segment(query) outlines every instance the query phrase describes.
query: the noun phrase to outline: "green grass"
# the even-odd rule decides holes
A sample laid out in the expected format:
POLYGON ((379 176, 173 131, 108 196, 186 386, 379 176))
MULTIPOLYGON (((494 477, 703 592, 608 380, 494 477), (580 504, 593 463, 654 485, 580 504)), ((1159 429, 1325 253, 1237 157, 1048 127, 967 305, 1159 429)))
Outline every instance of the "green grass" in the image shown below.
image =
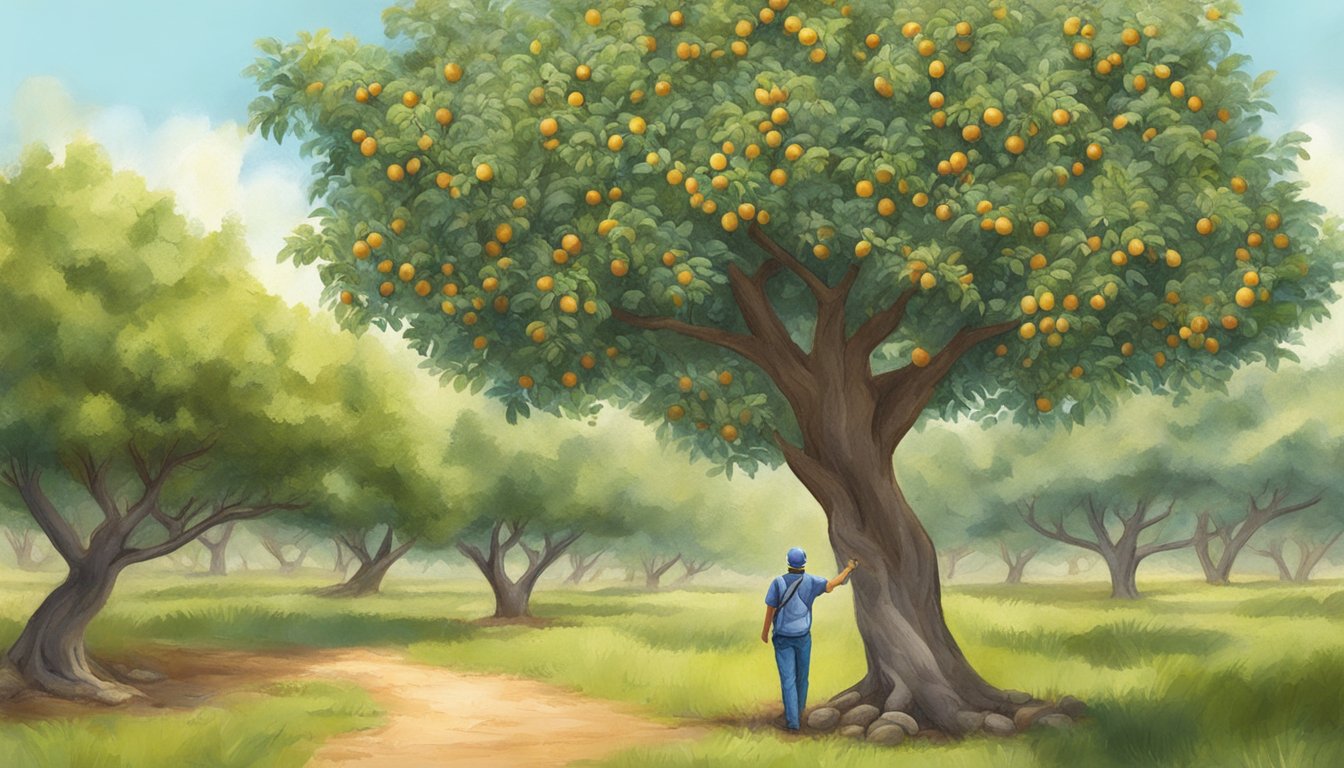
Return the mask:
POLYGON ((303 766, 326 738, 346 731, 371 727, 379 722, 379 710, 363 690, 354 685, 313 682, 282 682, 222 697, 195 711, 152 716, 119 714, 29 722, 0 722, 0 751, 9 766, 140 768, 159 766, 210 766, 214 768, 274 768, 303 766))
MULTIPOLYGON (((1266 768, 1344 765, 1344 591, 1339 582, 1292 585, 1264 582, 1216 588, 1193 582, 1145 583, 1145 600, 1111 601, 1103 584, 952 587, 945 595, 947 619, 971 661, 992 683, 1049 697, 1072 693, 1090 703, 1094 718, 1070 732, 1033 732, 1010 740, 971 739, 951 746, 907 745, 899 748, 901 765, 987 768, 991 766, 1192 766, 1266 768)), ((251 573, 221 580, 130 573, 89 633, 95 651, 122 652, 141 641, 227 648, 362 645, 405 647, 413 659, 457 668, 534 677, 593 696, 632 702, 655 717, 707 719, 726 724, 775 710, 777 694, 772 653, 758 640, 763 604, 757 591, 692 590, 656 593, 620 588, 578 591, 544 585, 534 598, 533 613, 552 622, 545 628, 479 625, 471 620, 489 614, 493 603, 483 583, 391 579, 384 595, 348 601, 315 599, 301 592, 324 578, 313 574, 290 579, 251 573)), ((609 766, 814 765, 889 766, 893 753, 834 738, 790 741, 775 734, 726 725, 699 742, 635 750, 602 763, 609 766)), ((257 698, 216 703, 206 714, 137 718, 111 729, 116 744, 136 749, 145 726, 208 745, 226 766, 232 752, 253 755, 268 733, 301 734, 304 728, 359 726, 333 718, 281 727, 248 709, 268 701, 284 711, 294 698, 271 691, 257 698), (255 717, 277 727, 252 735, 240 725, 255 717)), ((847 686, 863 673, 863 658, 846 590, 818 601, 811 681, 814 701, 847 686)), ((0 575, 0 643, 10 640, 54 577, 0 575)), ((75 749, 80 739, 38 731, 0 731, 0 755, 12 744, 44 744, 43 749, 75 749)), ((99 734, 109 728, 53 723, 43 725, 99 734)))

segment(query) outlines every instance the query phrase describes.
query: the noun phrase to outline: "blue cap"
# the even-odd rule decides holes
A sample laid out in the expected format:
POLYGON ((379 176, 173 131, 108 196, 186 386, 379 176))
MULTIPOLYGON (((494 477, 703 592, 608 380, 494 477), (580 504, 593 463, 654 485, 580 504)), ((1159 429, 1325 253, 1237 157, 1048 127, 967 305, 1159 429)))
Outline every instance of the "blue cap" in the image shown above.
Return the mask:
POLYGON ((795 547, 789 550, 787 554, 787 562, 789 567, 798 568, 804 567, 806 562, 806 554, 801 548, 795 547))

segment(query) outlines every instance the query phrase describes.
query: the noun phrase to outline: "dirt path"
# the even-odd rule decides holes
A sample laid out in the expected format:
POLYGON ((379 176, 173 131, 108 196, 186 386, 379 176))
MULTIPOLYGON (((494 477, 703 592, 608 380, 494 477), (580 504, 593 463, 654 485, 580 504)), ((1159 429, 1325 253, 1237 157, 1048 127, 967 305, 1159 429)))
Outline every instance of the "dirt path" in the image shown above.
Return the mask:
POLYGON ((386 711, 387 723, 380 728, 341 735, 329 740, 315 755, 309 766, 355 766, 359 768, 386 768, 504 766, 523 768, 565 765, 576 760, 599 758, 627 748, 700 737, 708 732, 702 728, 670 726, 645 719, 618 704, 588 698, 535 681, 495 675, 461 673, 444 668, 410 663, 391 652, 357 649, 315 655, 297 669, 297 676, 346 679, 365 688, 386 711))

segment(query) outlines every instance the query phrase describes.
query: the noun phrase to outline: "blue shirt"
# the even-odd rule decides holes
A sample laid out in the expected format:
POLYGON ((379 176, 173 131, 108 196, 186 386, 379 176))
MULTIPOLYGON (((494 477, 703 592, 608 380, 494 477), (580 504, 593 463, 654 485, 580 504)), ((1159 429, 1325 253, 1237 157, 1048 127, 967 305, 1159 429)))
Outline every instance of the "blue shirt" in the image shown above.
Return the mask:
POLYGON ((765 598, 766 605, 777 609, 774 621, 774 631, 777 636, 796 637, 807 635, 810 631, 812 602, 821 594, 825 593, 828 580, 819 576, 808 574, 794 574, 790 573, 775 578, 771 583, 765 598), (786 605, 780 606, 781 601, 788 590, 799 579, 803 580, 786 605))

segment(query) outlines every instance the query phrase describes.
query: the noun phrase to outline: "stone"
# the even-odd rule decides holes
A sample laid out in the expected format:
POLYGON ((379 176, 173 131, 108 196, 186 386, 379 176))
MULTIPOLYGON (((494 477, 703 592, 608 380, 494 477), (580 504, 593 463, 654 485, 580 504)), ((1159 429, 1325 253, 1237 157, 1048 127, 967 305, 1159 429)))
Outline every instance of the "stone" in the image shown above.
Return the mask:
POLYGON ((983 725, 983 729, 988 733, 996 735, 1010 735, 1016 732, 1016 728, 1013 720, 1003 715, 995 713, 987 713, 983 725))
POLYGON ((1064 714, 1056 712, 1056 713, 1047 714, 1035 720, 1035 725, 1059 729, 1063 729, 1070 728, 1074 723, 1071 717, 1064 714))
POLYGON ((1087 705, 1080 700, 1072 696, 1066 695, 1060 699, 1056 706, 1059 711, 1073 719, 1077 719, 1083 715, 1087 709, 1087 705))
POLYGON ((838 732, 840 736, 851 738, 864 739, 867 730, 864 727, 856 725, 845 725, 840 728, 838 732))
POLYGON ((130 669, 125 674, 125 678, 133 682, 148 683, 160 682, 167 679, 165 675, 153 671, 142 669, 130 669))
POLYGON ((880 714, 878 708, 872 705, 862 704, 851 709, 840 718, 840 723, 842 726, 855 725, 866 728, 870 724, 877 719, 880 714))
POLYGON ((896 724, 903 728, 907 735, 915 735, 919 730, 919 726, 913 717, 905 712, 895 711, 884 712, 879 718, 877 722, 888 722, 896 724))
POLYGON ((985 714, 981 712, 967 711, 958 711, 955 719, 959 730, 964 733, 970 733, 978 730, 983 726, 985 719, 985 714))
POLYGON ((906 738, 906 731, 899 725, 877 721, 868 731, 866 740, 871 743, 889 746, 899 744, 906 738))
POLYGON ((828 702, 829 706, 843 712, 852 708, 860 703, 862 698, 861 694, 856 691, 850 691, 835 697, 828 702))
POLYGON ((812 729, 820 731, 829 731, 834 729, 838 725, 840 718, 840 711, 832 707, 823 707, 813 711, 808 715, 807 722, 807 726, 812 729))
POLYGON ((1024 706, 1018 709, 1013 718, 1014 723, 1017 730, 1023 731, 1029 728, 1035 720, 1042 716, 1056 711, 1054 708, 1046 704, 1024 706))
POLYGON ((1029 694, 1025 692, 1013 690, 1004 691, 1004 692, 1008 700, 1013 704, 1022 705, 1029 703, 1033 697, 1029 694))

